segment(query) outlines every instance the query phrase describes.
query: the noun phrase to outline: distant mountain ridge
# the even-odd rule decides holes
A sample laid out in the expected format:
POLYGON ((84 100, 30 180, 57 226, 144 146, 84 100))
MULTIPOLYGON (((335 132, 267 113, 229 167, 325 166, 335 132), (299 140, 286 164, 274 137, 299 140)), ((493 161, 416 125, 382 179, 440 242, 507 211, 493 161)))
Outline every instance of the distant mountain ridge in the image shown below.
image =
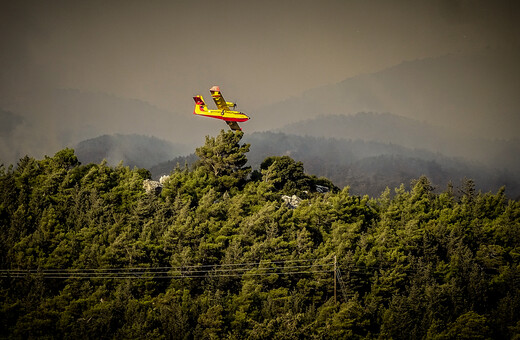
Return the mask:
POLYGON ((428 123, 390 113, 363 112, 359 112, 354 114, 341 114, 321 115, 316 118, 312 118, 289 124, 279 129, 282 132, 291 134, 350 139, 357 139, 390 142, 404 146, 408 146, 416 142, 417 139, 429 141, 438 141, 438 135, 443 132, 444 128, 440 127, 434 127, 428 123), (403 135, 401 130, 407 130, 408 134, 403 135), (401 131, 395 131, 396 127, 401 131))
POLYGON ((351 115, 331 115, 305 120, 290 124, 280 129, 280 131, 290 134, 305 136, 321 137, 370 141, 400 145, 412 149, 424 149, 433 152, 438 152, 449 157, 459 157, 480 162, 490 167, 506 168, 513 172, 520 172, 520 160, 516 155, 520 154, 520 139, 508 140, 493 140, 468 136, 459 132, 455 126, 451 129, 430 124, 409 118, 388 113, 358 113, 351 115))
POLYGON ((439 126, 456 126, 461 134, 484 136, 491 138, 515 138, 520 121, 520 95, 519 70, 506 69, 504 60, 518 60, 520 56, 511 51, 489 49, 465 54, 454 54, 420 60, 408 61, 372 74, 359 75, 340 82, 309 90, 296 97, 272 104, 258 110, 254 115, 263 117, 261 122, 251 121, 257 131, 272 129, 302 120, 314 118, 320 115, 341 114, 353 114, 359 112, 388 112, 439 126))

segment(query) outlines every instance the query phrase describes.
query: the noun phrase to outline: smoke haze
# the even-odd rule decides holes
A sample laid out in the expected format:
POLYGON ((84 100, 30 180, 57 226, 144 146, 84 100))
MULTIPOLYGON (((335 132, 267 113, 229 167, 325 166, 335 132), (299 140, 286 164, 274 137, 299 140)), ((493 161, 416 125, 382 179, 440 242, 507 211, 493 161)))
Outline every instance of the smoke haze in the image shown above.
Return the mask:
MULTIPOLYGON (((268 126, 255 112, 297 96, 310 89, 381 71, 407 61, 441 57, 448 54, 467 55, 488 49, 518 56, 520 34, 516 20, 520 15, 515 1, 467 1, 463 0, 421 1, 402 0, 398 1, 225 1, 52 1, 48 2, 28 1, 6 3, 0 15, 0 109, 17 117, 9 136, 4 134, 1 158, 10 162, 21 154, 50 154, 62 147, 107 133, 138 133, 158 136, 171 141, 193 143, 196 135, 202 143, 204 135, 217 133, 222 127, 192 116, 192 96, 196 94, 208 95, 209 86, 220 85, 227 100, 238 100, 239 107, 254 118, 243 127, 253 130, 268 126), (103 106, 108 97, 113 98, 111 106, 103 106), (89 100, 80 100, 78 93, 89 100)), ((507 89, 506 97, 519 93, 519 66, 515 58, 502 58, 501 64, 487 63, 482 73, 496 75, 494 81, 507 89)), ((492 107, 470 122, 484 132, 491 116, 501 122, 501 126, 515 126, 519 120, 510 121, 518 112, 518 107, 511 107, 507 115, 497 117, 492 107)), ((432 107, 411 118, 449 125, 446 116, 432 117, 432 107)), ((470 117, 471 104, 465 112, 453 112, 450 118, 460 114, 459 124, 470 117)), ((393 112, 394 107, 382 107, 381 111, 413 116, 414 112, 393 112)), ((297 118, 298 112, 285 111, 286 115, 297 118)), ((498 127, 491 137, 502 137, 498 127)), ((406 101, 406 93, 402 93, 400 101, 406 101)), ((319 115, 338 112, 315 112, 319 115)))

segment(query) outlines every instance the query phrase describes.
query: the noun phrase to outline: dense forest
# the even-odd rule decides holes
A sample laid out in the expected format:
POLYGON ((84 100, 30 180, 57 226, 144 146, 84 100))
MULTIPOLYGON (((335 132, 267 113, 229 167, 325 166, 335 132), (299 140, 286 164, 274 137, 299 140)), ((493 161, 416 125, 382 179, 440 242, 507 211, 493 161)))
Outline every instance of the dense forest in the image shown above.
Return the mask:
POLYGON ((196 150, 198 161, 192 166, 177 166, 163 183, 162 191, 146 192, 142 185, 151 175, 148 170, 118 165, 80 164, 72 149, 66 149, 42 160, 24 156, 16 166, 0 166, 0 261, 1 265, 0 324, 2 338, 192 338, 271 339, 335 338, 458 339, 520 338, 520 202, 506 198, 504 189, 488 194, 477 191, 469 178, 459 187, 448 186, 438 193, 426 176, 415 179, 408 190, 405 185, 383 191, 378 198, 350 194, 348 186, 340 190, 329 179, 306 175, 302 164, 287 156, 268 156, 255 171, 246 164, 250 144, 241 144, 242 132, 221 132, 196 150), (287 203, 287 196, 296 198, 297 205, 287 203))

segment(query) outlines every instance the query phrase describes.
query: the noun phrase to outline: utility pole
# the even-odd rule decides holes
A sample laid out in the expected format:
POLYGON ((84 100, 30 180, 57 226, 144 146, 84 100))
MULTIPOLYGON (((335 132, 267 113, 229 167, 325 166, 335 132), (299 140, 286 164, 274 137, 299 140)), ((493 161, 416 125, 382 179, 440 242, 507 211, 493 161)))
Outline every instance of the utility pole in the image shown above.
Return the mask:
POLYGON ((336 299, 337 295, 336 290, 337 292, 337 262, 336 255, 334 255, 334 302, 336 305, 336 299))

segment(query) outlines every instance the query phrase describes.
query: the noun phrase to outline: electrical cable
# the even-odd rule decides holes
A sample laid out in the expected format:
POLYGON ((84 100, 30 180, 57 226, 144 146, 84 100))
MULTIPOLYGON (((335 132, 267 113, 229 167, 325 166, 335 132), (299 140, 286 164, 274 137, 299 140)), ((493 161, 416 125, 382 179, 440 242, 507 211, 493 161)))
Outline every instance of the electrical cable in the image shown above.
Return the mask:
MULTIPOLYGON (((316 259, 290 260, 280 260, 272 261, 264 260, 257 262, 221 264, 150 267, 123 267, 101 268, 80 268, 60 269, 56 268, 36 269, 0 269, 0 278, 23 278, 32 274, 40 275, 45 278, 54 279, 63 279, 84 278, 99 279, 122 278, 161 279, 220 277, 263 276, 275 274, 279 275, 308 274, 330 272, 334 270, 328 268, 333 267, 334 263, 318 263, 302 264, 306 262, 317 262, 325 259, 316 259), (293 263, 296 265, 277 267, 265 267, 272 265, 289 264, 293 263), (313 270, 313 268, 320 269, 322 270, 313 270)), ((373 266, 351 265, 344 269, 346 274, 363 275, 372 274, 376 271, 396 269, 390 266, 373 266)), ((400 268, 404 272, 414 272, 417 270, 400 268)))
MULTIPOLYGON (((324 273, 329 273, 332 271, 326 270, 320 271, 305 271, 283 272, 257 273, 232 274, 206 275, 174 275, 152 276, 118 276, 120 275, 110 276, 103 275, 97 276, 73 276, 63 275, 49 276, 45 276, 42 278, 51 279, 174 279, 197 278, 204 278, 227 277, 261 276, 280 275, 309 274, 324 273)), ((18 277, 11 277, 14 278, 22 278, 23 276, 18 277)))
POLYGON ((330 270, 311 270, 314 268, 320 269, 330 267, 334 264, 329 263, 323 264, 315 264, 297 265, 278 267, 259 267, 274 264, 298 263, 322 260, 320 259, 307 259, 305 260, 285 260, 213 265, 195 265, 171 267, 132 267, 98 268, 44 269, 13 270, 5 269, 0 269, 0 277, 7 278, 23 278, 31 274, 36 274, 48 279, 67 279, 78 278, 99 279, 122 278, 158 279, 171 278, 193 278, 216 277, 238 277, 245 276, 274 275, 311 274, 325 272, 330 272, 330 270), (179 274, 170 274, 173 272, 179 272, 179 274))

